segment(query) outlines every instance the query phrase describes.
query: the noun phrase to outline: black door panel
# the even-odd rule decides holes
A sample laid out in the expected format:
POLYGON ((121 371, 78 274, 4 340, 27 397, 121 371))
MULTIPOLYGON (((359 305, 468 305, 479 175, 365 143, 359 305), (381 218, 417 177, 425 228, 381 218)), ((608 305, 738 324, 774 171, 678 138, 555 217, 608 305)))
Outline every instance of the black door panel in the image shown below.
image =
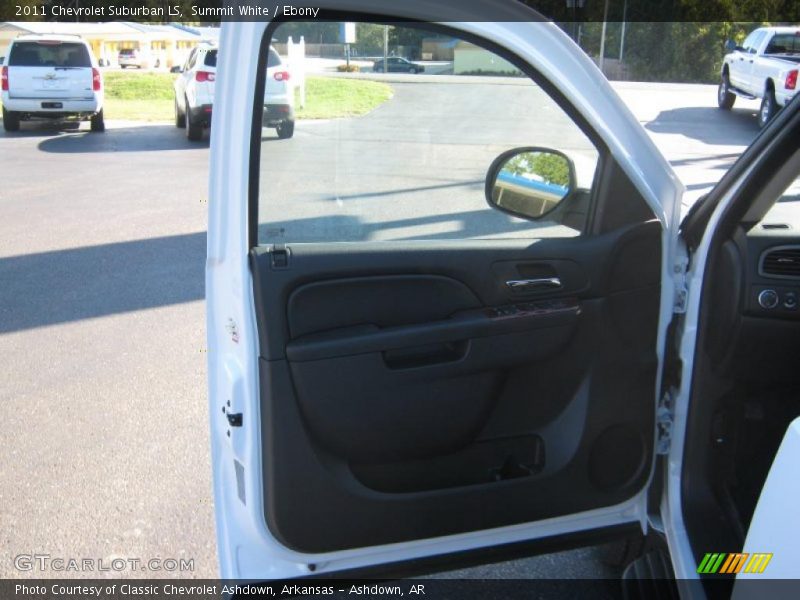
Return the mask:
POLYGON ((456 451, 472 441, 482 427, 497 397, 502 380, 501 371, 545 358, 564 348, 574 328, 570 323, 530 331, 462 339, 463 349, 456 359, 398 368, 387 362, 386 352, 369 352, 334 358, 304 362, 290 360, 299 405, 312 435, 344 459, 367 463, 435 456, 456 451))
POLYGON ((543 240, 473 240, 438 242, 291 245, 287 264, 275 262, 268 247, 253 250, 252 263, 261 350, 262 422, 268 526, 284 544, 299 551, 320 552, 444 535, 542 519, 610 505, 626 500, 646 483, 652 458, 656 366, 655 343, 659 298, 660 247, 661 227, 653 221, 595 237, 543 240), (514 289, 507 281, 555 279, 554 283, 514 289))
MULTIPOLYGON (((538 329, 572 325, 580 311, 579 303, 573 298, 527 302, 455 312, 444 318, 428 321, 417 321, 410 325, 382 326, 368 320, 363 323, 342 328, 326 329, 321 333, 304 336, 292 341, 287 345, 286 354, 289 361, 300 362, 381 351, 389 368, 418 367, 467 358, 469 347, 464 343, 473 340, 538 329), (405 365, 404 357, 412 362, 405 365)), ((519 352, 526 359, 536 358, 536 353, 532 356, 525 349, 517 347, 505 354, 504 365, 514 352, 519 352)), ((552 344, 545 344, 544 335, 530 340, 539 342, 539 349, 548 352, 555 350, 552 344)), ((495 351, 503 355, 504 345, 498 339, 495 351)), ((447 300, 443 298, 442 303, 447 305, 447 300)))
POLYGON ((327 331, 352 325, 371 324, 382 328, 445 319, 457 311, 480 307, 480 301, 463 283, 447 277, 428 275, 405 276, 401 275, 345 279, 316 282, 302 286, 291 294, 288 305, 288 316, 290 332, 293 339, 312 333, 327 331))

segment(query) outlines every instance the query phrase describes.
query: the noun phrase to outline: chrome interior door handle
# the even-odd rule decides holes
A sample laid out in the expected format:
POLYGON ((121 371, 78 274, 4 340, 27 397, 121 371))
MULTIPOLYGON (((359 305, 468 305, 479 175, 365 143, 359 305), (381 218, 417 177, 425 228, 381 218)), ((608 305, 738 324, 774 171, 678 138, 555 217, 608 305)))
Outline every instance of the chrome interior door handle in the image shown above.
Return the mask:
POLYGON ((510 280, 506 281, 506 285, 513 291, 518 292, 533 291, 537 289, 551 289, 560 288, 562 284, 558 277, 551 277, 547 278, 526 279, 514 280, 510 280))

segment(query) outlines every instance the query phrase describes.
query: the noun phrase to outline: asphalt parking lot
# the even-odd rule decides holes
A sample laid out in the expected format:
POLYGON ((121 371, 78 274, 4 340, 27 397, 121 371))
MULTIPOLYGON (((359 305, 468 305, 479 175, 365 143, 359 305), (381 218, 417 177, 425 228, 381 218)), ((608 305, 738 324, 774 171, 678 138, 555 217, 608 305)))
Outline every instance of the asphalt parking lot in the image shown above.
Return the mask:
MULTIPOLYGON (((209 577, 217 575, 208 450, 203 279, 207 201, 208 143, 194 144, 170 124, 144 125, 111 121, 105 134, 89 134, 87 126, 24 125, 20 134, 0 134, 0 152, 3 168, 0 189, 0 356, 0 401, 6 410, 0 429, 7 453, 0 467, 0 577, 57 576, 61 574, 20 572, 12 560, 18 553, 41 553, 64 557, 193 558, 193 572, 156 574, 209 577)), ((715 183, 757 133, 754 103, 724 113, 715 108, 714 86, 620 83, 615 87, 687 185, 686 207, 715 183)), ((598 563, 596 550, 588 549, 469 572, 473 577, 613 577, 618 573, 598 563)), ((326 141, 354 134, 349 123, 300 123, 294 139, 264 142, 289 156, 303 147, 322 157, 326 141)), ((466 128, 451 135, 478 135, 466 128)), ((318 158, 313 163, 324 169, 330 165, 318 158)), ((153 576, 145 572, 131 572, 124 575, 153 576)))

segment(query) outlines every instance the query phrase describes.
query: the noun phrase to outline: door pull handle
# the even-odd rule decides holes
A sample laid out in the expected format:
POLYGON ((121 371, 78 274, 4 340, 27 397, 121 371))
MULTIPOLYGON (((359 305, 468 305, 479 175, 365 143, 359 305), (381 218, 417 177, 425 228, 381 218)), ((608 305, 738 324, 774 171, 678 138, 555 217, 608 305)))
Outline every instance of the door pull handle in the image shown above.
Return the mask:
POLYGON ((514 280, 505 281, 508 288, 515 292, 524 292, 533 291, 539 289, 543 290, 560 288, 562 285, 560 279, 557 277, 551 277, 547 278, 526 279, 514 280))

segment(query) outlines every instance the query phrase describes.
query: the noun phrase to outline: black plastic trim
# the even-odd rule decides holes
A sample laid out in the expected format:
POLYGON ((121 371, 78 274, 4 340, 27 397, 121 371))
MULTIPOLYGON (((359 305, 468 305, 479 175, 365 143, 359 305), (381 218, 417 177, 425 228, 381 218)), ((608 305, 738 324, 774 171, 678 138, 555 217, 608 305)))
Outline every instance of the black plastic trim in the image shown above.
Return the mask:
POLYGON ((303 579, 320 579, 331 578, 354 579, 358 578, 377 579, 389 579, 417 577, 489 564, 494 564, 527 557, 595 545, 641 535, 641 526, 637 521, 597 529, 587 530, 533 540, 514 542, 491 547, 485 547, 415 559, 316 575, 310 575, 303 579))

